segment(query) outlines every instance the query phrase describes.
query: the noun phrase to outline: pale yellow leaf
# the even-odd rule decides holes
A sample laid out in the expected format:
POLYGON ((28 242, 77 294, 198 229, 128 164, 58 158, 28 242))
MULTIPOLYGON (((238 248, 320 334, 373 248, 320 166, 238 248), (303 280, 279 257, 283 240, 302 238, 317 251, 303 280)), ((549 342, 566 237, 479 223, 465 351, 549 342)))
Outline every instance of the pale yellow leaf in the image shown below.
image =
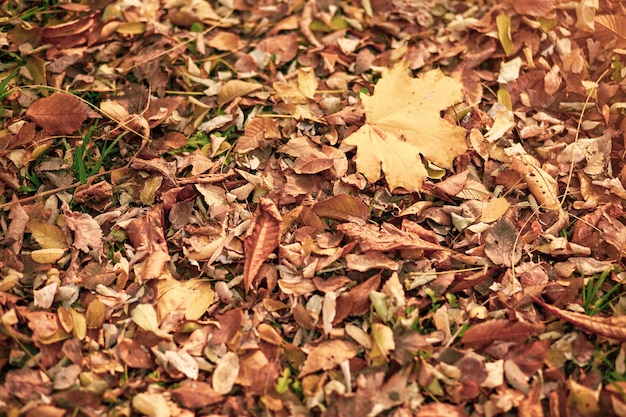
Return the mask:
POLYGON ((358 146, 356 160, 357 170, 361 173, 371 182, 375 182, 381 178, 381 167, 384 172, 387 183, 392 190, 400 186, 408 191, 420 191, 424 179, 427 175, 427 171, 421 161, 419 149, 412 145, 399 139, 391 134, 386 133, 366 124, 342 142, 345 144, 358 146))
POLYGON ((43 249, 59 248, 64 249, 68 247, 67 236, 58 226, 47 223, 31 223, 30 226, 31 232, 33 237, 41 247, 43 249))
POLYGON ((170 279, 161 279, 157 284, 158 299, 157 304, 158 314, 162 319, 167 313, 180 310, 183 311, 187 320, 198 320, 215 300, 214 291, 212 290, 209 282, 205 280, 193 279, 181 282, 170 279))
POLYGON ((344 144, 357 146, 357 170, 366 176, 372 182, 380 179, 380 169, 385 173, 385 177, 390 188, 402 187, 410 191, 420 190, 427 172, 422 162, 422 157, 442 168, 451 168, 453 159, 466 151, 465 130, 448 122, 440 117, 440 111, 463 100, 462 84, 438 70, 428 71, 419 78, 413 78, 408 74, 406 64, 398 64, 391 69, 385 70, 372 96, 363 96, 362 100, 366 115, 366 124, 357 131, 344 140, 344 144))
POLYGON ((306 97, 310 99, 314 98, 318 83, 317 77, 315 75, 313 68, 309 67, 298 69, 297 73, 298 79, 298 87, 300 91, 306 97))
POLYGON ((170 417, 171 413, 165 398, 162 393, 149 393, 140 393, 134 396, 132 400, 132 406, 135 411, 149 417, 170 417))
POLYGON ((65 250, 60 248, 50 248, 48 249, 35 250, 31 252, 31 257, 34 262, 42 264, 55 262, 61 258, 65 254, 65 250))
POLYGON ((214 371, 212 380, 213 388, 217 393, 225 395, 229 393, 232 389, 238 376, 240 367, 238 355, 233 352, 228 352, 223 356, 221 357, 214 371))
POLYGON ((395 349, 395 343, 392 329, 381 323, 372 323, 371 336, 373 344, 370 354, 370 359, 373 364, 381 364, 388 361, 390 352, 395 349))
POLYGON ((158 320, 155 308, 150 304, 139 304, 132 310, 131 315, 132 320, 141 328, 148 331, 156 331, 158 328, 158 320))

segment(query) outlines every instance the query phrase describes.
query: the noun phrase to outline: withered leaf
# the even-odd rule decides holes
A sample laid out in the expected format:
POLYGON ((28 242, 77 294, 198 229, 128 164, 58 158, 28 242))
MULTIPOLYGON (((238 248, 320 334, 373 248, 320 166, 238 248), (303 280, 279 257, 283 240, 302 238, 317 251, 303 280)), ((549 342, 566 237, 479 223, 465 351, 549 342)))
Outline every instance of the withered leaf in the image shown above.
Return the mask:
POLYGON ((496 341, 522 341, 543 331, 544 325, 540 323, 536 324, 524 322, 513 322, 503 319, 494 319, 477 324, 469 328, 464 334, 461 340, 465 346, 476 349, 480 349, 485 347, 496 341))
POLYGON ((340 220, 350 221, 358 223, 368 221, 370 214, 369 207, 359 199, 347 194, 341 194, 318 203, 313 208, 313 212, 320 217, 330 218, 340 220))
POLYGON ((123 363, 132 368, 143 369, 150 369, 154 366, 154 362, 149 352, 143 348, 139 342, 131 339, 123 339, 117 346, 117 352, 123 363))
POLYGON ((585 332, 621 341, 626 341, 626 316, 610 317, 589 316, 584 314, 565 310, 550 305, 536 297, 532 296, 533 300, 542 306, 546 311, 576 326, 585 332))
POLYGON ((308 355, 299 374, 299 378, 320 370, 330 370, 337 366, 345 360, 355 357, 357 353, 357 349, 356 345, 350 342, 342 340, 327 340, 320 343, 306 347, 305 350, 310 350, 308 355))
POLYGON ((415 417, 439 417, 443 416, 452 417, 467 417, 468 415, 460 407, 449 404, 441 403, 432 403, 424 405, 420 408, 415 417))
POLYGON ((399 229, 388 223, 384 223, 380 226, 369 224, 364 225, 351 222, 338 225, 337 228, 347 236, 357 241, 362 251, 387 251, 399 249, 445 250, 449 252, 448 248, 427 241, 414 234, 399 229))
POLYGON ((521 257, 521 247, 517 242, 517 232, 512 223, 508 220, 503 218, 497 222, 485 237, 485 253, 494 264, 510 267, 517 264, 521 257))
POLYGON ((99 224, 89 214, 74 212, 70 210, 68 205, 65 202, 62 206, 68 228, 74 232, 74 239, 73 246, 78 249, 84 252, 88 252, 93 249, 97 249, 101 247, 103 234, 99 224))
POLYGON ((278 246, 282 232, 282 218, 276 206, 273 201, 267 198, 261 198, 255 216, 254 223, 250 228, 251 232, 246 238, 244 242, 244 250, 246 257, 244 265, 244 284, 246 292, 249 290, 261 267, 268 257, 278 246))
POLYGON ((44 129, 49 133, 55 135, 70 135, 76 132, 84 121, 89 117, 93 118, 100 117, 97 113, 92 110, 82 101, 77 97, 68 93, 61 93, 57 92, 48 97, 40 99, 33 103, 25 114, 40 127, 44 129))

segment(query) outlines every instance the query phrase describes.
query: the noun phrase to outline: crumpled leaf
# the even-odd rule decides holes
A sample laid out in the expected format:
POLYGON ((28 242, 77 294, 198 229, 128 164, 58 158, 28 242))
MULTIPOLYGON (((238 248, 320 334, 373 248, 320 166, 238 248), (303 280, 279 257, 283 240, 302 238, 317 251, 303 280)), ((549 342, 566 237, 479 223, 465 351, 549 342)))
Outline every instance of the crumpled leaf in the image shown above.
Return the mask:
POLYGON ((262 265, 268 257, 277 247, 282 233, 282 218, 276 206, 272 200, 265 198, 261 198, 259 204, 254 223, 250 228, 250 233, 246 238, 244 242, 244 250, 246 258, 244 265, 244 284, 246 292, 249 290, 262 265))
POLYGON ((84 252, 88 252, 93 249, 99 249, 102 245, 102 230, 96 220, 88 214, 75 212, 71 211, 66 203, 63 203, 62 208, 68 228, 74 232, 74 239, 73 246, 78 249, 84 252))
POLYGON ((626 341, 626 316, 610 317, 589 316, 585 314, 564 310, 550 305, 535 296, 531 296, 535 302, 539 304, 548 312, 576 326, 585 332, 621 341, 626 341))
POLYGON ((362 100, 366 113, 366 124, 342 142, 357 147, 356 163, 357 169, 371 182, 379 181, 381 168, 391 189, 402 187, 409 191, 420 191, 427 172, 421 160, 422 155, 441 168, 450 168, 455 157, 464 153, 466 149, 464 129, 451 124, 440 117, 439 111, 463 100, 462 84, 456 80, 446 76, 438 70, 429 71, 416 79, 407 75, 407 64, 398 64, 389 70, 385 70, 371 97, 363 95, 362 100))
POLYGON ((99 117, 99 115, 89 108, 86 104, 73 94, 57 92, 48 97, 37 100, 27 110, 26 115, 36 123, 40 127, 44 129, 49 133, 55 135, 70 135, 76 132, 87 118, 92 117, 99 117))
POLYGON ((127 234, 129 239, 133 246, 137 251, 136 257, 139 259, 144 258, 143 263, 143 267, 138 274, 138 278, 141 280, 157 278, 163 273, 166 265, 170 258, 164 233, 163 226, 163 207, 156 207, 151 210, 143 217, 136 218, 127 226, 127 234))

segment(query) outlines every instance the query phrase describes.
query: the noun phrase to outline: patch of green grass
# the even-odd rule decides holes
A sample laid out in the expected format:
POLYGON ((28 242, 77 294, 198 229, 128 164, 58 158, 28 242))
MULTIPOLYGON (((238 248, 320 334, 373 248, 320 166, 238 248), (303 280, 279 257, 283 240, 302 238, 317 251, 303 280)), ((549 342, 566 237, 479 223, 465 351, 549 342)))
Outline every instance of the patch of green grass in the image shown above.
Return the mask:
POLYGON ((606 280, 616 268, 609 268, 599 274, 596 274, 589 279, 582 289, 582 297, 583 307, 587 315, 593 316, 600 312, 609 312, 613 301, 616 296, 616 292, 622 287, 622 283, 612 283, 606 280))

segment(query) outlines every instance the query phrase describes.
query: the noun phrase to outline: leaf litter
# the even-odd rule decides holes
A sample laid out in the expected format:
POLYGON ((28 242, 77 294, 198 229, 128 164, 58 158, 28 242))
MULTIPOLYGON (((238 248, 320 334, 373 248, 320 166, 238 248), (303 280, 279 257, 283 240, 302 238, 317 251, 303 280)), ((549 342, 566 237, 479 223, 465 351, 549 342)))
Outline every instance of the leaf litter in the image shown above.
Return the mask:
POLYGON ((476 3, 451 0, 377 2, 271 1, 259 3, 196 0, 189 2, 50 3, 49 7, 11 0, 0 5, 0 118, 0 277, 0 413, 8 415, 163 416, 224 415, 375 416, 626 415, 623 249, 626 245, 624 141, 623 7, 610 1, 476 3))

